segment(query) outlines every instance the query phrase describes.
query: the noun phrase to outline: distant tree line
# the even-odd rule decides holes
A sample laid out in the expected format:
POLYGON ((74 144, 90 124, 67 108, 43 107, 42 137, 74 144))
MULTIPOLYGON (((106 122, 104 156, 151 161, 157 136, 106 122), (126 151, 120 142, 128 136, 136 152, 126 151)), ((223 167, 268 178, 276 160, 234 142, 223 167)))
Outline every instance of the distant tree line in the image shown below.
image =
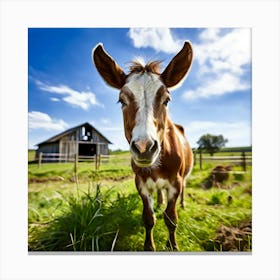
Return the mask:
POLYGON ((223 137, 223 135, 219 135, 205 134, 204 136, 203 134, 197 142, 199 151, 203 151, 208 152, 212 157, 213 155, 213 154, 221 150, 222 146, 223 148, 228 141, 228 140, 223 137))

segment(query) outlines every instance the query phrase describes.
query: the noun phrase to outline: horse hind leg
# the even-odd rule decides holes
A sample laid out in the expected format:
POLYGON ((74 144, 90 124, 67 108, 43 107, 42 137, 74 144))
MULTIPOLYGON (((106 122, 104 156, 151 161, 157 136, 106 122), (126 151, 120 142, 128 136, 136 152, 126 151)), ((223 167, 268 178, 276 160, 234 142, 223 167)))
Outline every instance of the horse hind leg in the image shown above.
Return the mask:
POLYGON ((187 181, 187 176, 184 177, 186 178, 184 178, 181 192, 180 197, 180 204, 182 209, 185 209, 185 204, 184 199, 185 193, 185 189, 187 181))
POLYGON ((184 190, 185 186, 183 185, 180 197, 180 204, 182 209, 185 209, 184 194, 184 190))

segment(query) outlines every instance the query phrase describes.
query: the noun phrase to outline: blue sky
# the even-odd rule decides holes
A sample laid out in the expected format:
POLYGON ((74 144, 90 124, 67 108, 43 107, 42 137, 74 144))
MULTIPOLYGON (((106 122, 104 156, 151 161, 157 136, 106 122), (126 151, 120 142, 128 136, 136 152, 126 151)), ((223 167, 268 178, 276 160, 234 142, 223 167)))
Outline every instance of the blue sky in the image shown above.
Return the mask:
POLYGON ((252 96, 251 77, 251 30, 244 28, 233 29, 227 28, 185 28, 176 29, 160 28, 134 28, 130 29, 120 28, 29 28, 28 33, 28 107, 29 129, 29 148, 36 148, 37 144, 64 130, 88 121, 100 131, 112 142, 111 149, 129 149, 124 136, 121 108, 117 103, 118 97, 118 90, 111 88, 105 84, 93 65, 91 57, 92 49, 101 41, 107 51, 126 72, 130 60, 141 57, 145 62, 154 59, 163 61, 162 71, 172 58, 182 47, 185 40, 191 41, 194 51, 194 60, 189 74, 182 86, 170 92, 173 100, 169 104, 169 112, 173 121, 184 126, 188 138, 192 146, 196 148, 199 137, 205 133, 222 134, 228 139, 227 147, 251 145, 251 100, 252 96))

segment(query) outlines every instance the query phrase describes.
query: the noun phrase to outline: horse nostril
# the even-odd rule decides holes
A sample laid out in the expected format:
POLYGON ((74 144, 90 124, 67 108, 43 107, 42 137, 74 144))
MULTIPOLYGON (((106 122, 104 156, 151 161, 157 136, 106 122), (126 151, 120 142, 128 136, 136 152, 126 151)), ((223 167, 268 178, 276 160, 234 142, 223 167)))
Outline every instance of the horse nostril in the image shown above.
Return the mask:
POLYGON ((146 139, 143 140, 133 141, 132 141, 131 145, 131 149, 134 153, 139 154, 145 154, 149 152, 153 153, 157 150, 158 146, 158 145, 157 141, 150 140, 146 139))
POLYGON ((150 145, 149 151, 154 152, 157 150, 158 146, 158 142, 157 141, 153 141, 151 147, 150 145))
POLYGON ((132 141, 131 145, 131 149, 134 153, 139 154, 140 152, 135 144, 135 141, 132 141))

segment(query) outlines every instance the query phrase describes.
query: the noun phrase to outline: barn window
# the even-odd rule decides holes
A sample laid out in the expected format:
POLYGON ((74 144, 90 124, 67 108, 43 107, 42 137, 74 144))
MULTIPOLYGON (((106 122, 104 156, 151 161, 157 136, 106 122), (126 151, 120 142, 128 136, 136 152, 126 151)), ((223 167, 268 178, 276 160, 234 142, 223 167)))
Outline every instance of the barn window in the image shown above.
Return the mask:
POLYGON ((92 133, 90 127, 87 127, 83 126, 82 129, 82 137, 81 137, 83 141, 91 141, 92 139, 92 133))

